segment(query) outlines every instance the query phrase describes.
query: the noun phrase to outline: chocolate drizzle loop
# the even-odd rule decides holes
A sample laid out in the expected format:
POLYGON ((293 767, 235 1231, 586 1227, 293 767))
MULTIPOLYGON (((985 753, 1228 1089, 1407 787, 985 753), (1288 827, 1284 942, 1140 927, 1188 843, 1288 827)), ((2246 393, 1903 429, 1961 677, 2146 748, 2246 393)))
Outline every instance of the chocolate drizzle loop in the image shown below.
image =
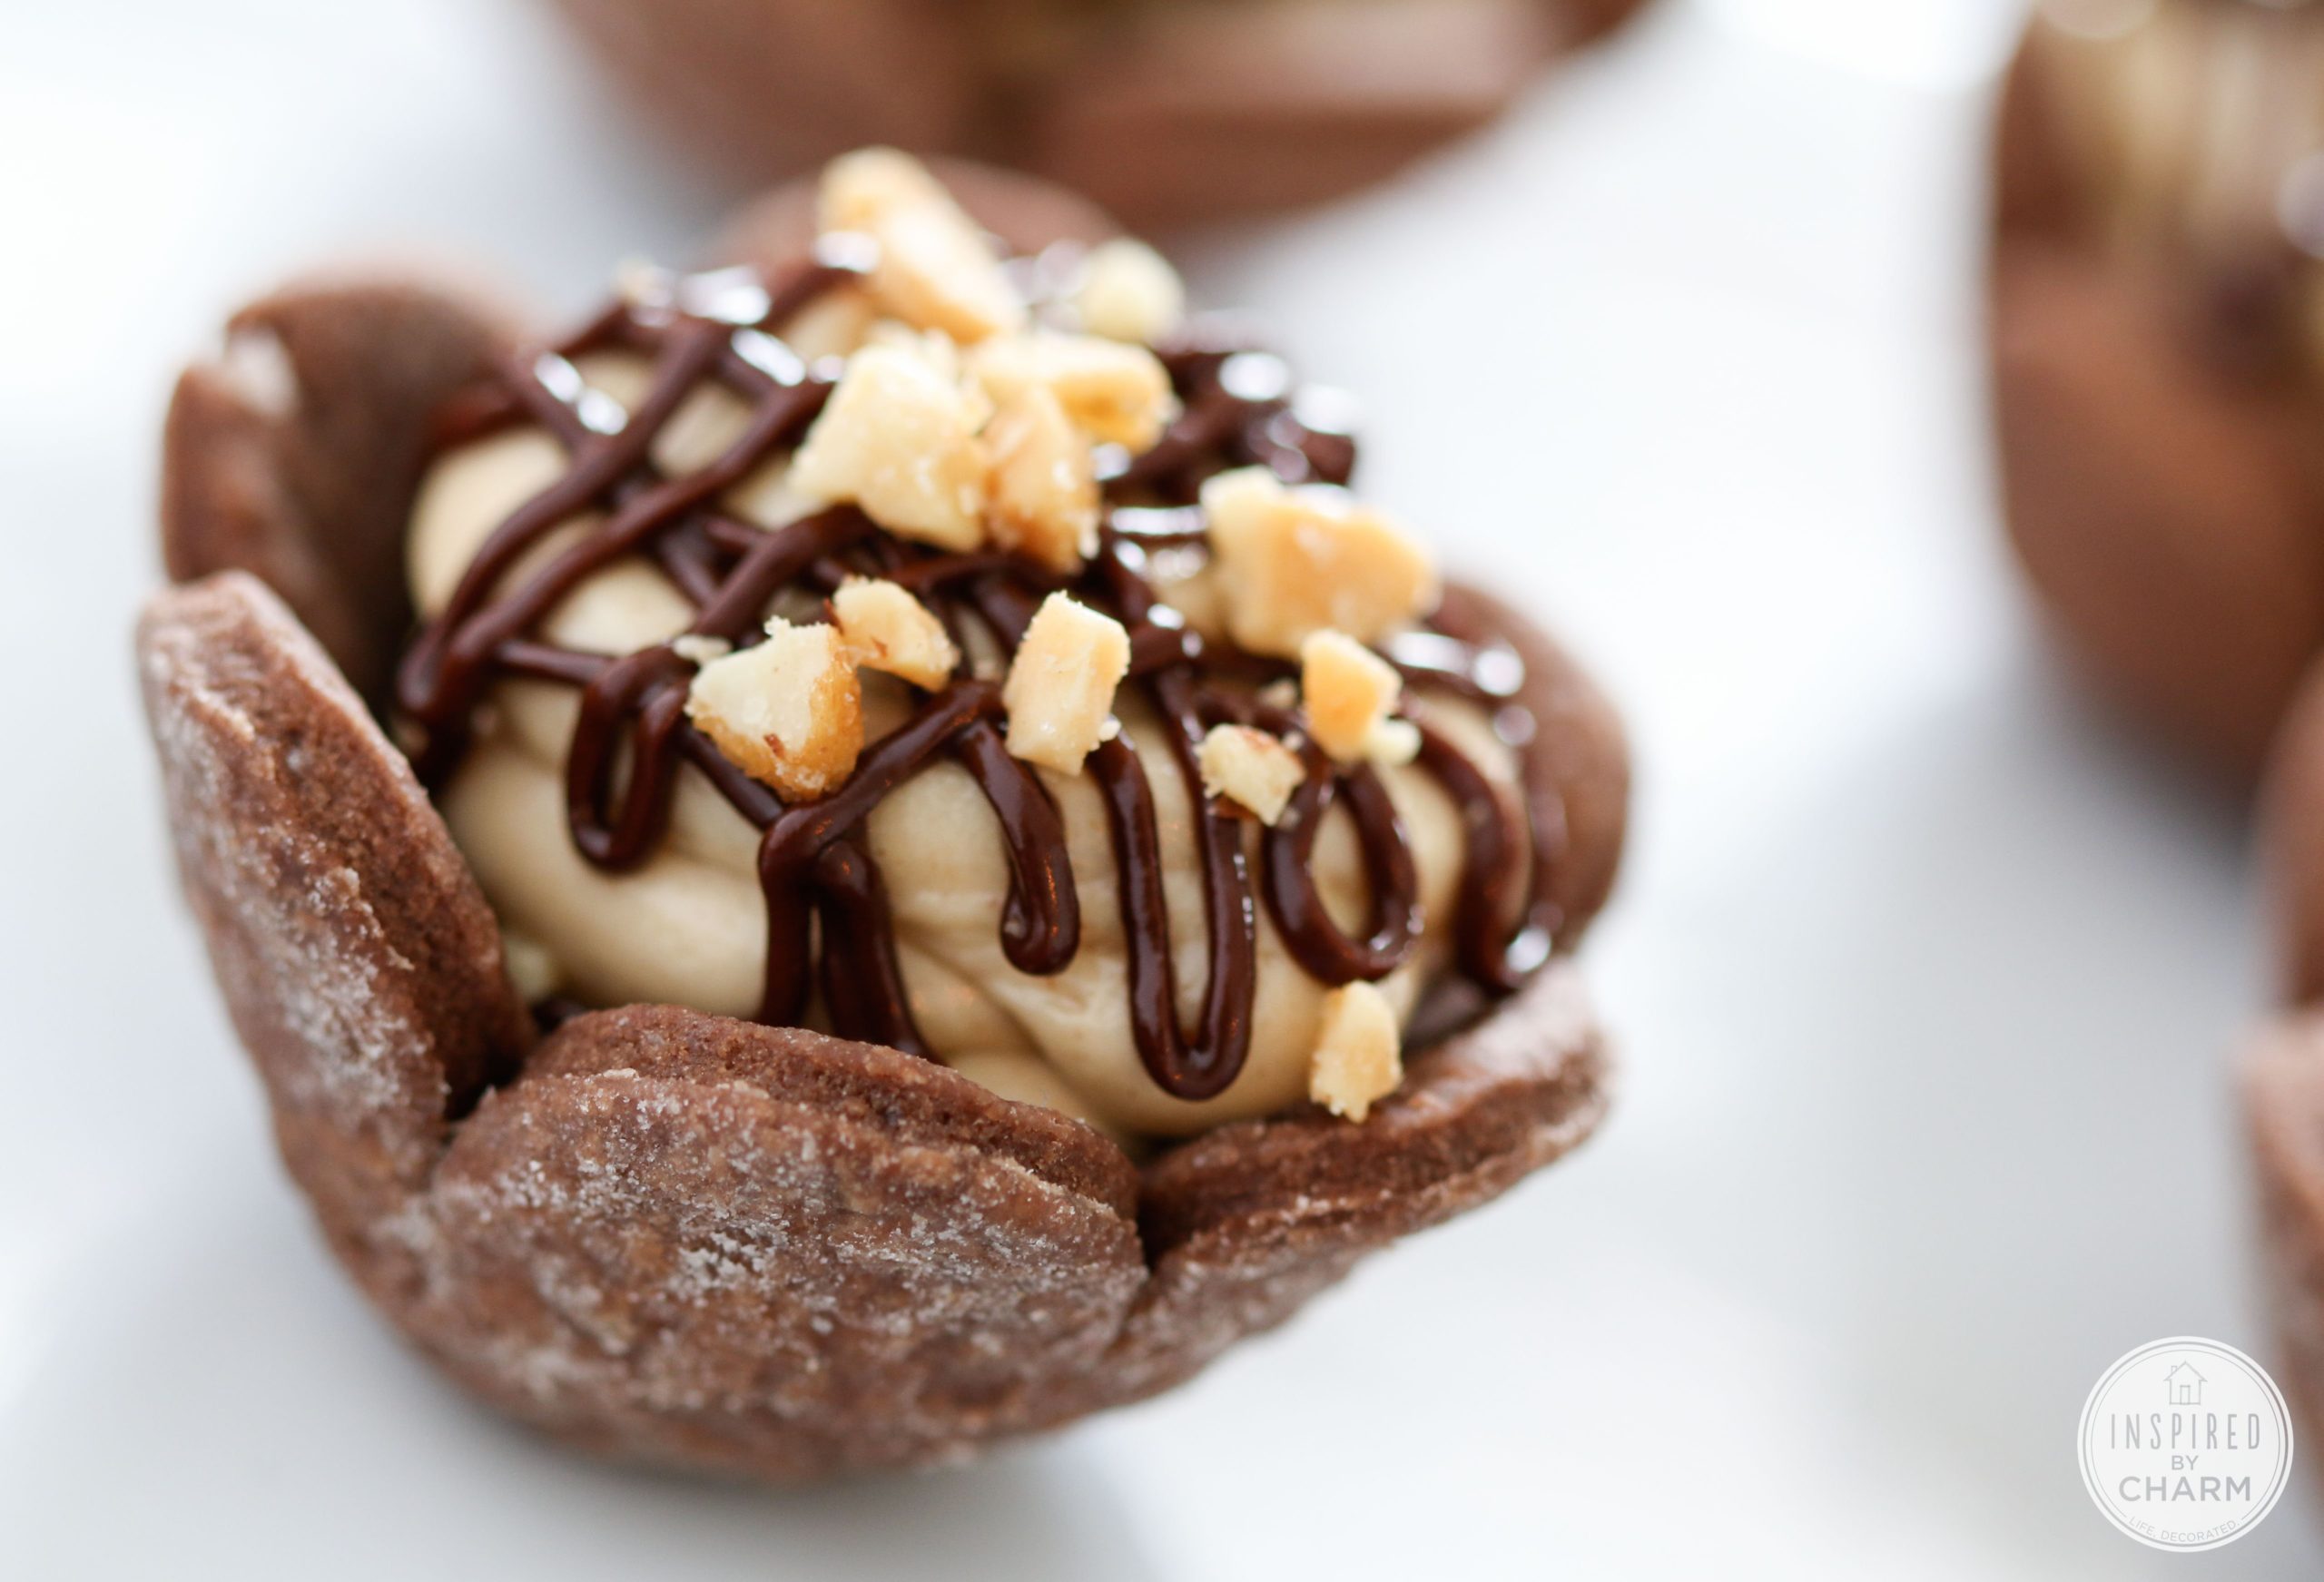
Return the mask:
POLYGON ((566 805, 571 833, 577 849, 594 864, 615 870, 632 869, 647 858, 666 827, 676 764, 670 744, 677 731, 684 728, 685 677, 691 671, 667 646, 657 646, 611 663, 583 689, 578 721, 567 762, 566 805), (631 780, 620 811, 609 816, 606 810, 617 734, 635 712, 631 780))
POLYGON ((1177 972, 1172 954, 1153 791, 1136 752, 1125 735, 1102 744, 1091 756, 1091 768, 1104 794, 1118 867, 1121 919, 1131 946, 1128 974, 1132 1029, 1141 1063, 1164 1091, 1188 1101, 1213 1097, 1232 1083, 1247 1056, 1256 979, 1256 919, 1240 820, 1200 796, 1196 754, 1202 734, 1184 668, 1164 671, 1147 684, 1171 728, 1169 746, 1198 806, 1210 968, 1196 1043, 1188 1044, 1177 1020, 1177 972))
POLYGON ((1416 873, 1405 829, 1376 773, 1367 765, 1358 765, 1343 779, 1334 776, 1319 750, 1308 742, 1302 750, 1308 771, 1282 819, 1265 842, 1270 911, 1294 958, 1311 977, 1333 986, 1385 977, 1408 957, 1420 927, 1416 873), (1367 937, 1358 940, 1342 934, 1325 912, 1312 877, 1312 852, 1323 821, 1343 788, 1358 832, 1372 899, 1367 937))
MULTIPOLYGON (((767 951, 760 1020, 792 1026, 820 1013, 840 1035, 930 1055, 910 1007, 887 888, 865 839, 865 820, 892 790, 941 759, 967 771, 996 817, 1011 876, 999 927, 1006 959, 1028 975, 1062 971, 1079 951, 1081 918, 1061 815, 1038 775, 1005 751, 999 687, 967 666, 919 702, 906 723, 868 746, 848 781, 822 800, 789 807, 725 759, 684 713, 694 665, 667 644, 615 658, 550 644, 537 629, 567 594, 624 556, 646 555, 696 608, 689 634, 749 645, 779 594, 827 594, 848 575, 889 576, 918 594, 960 640, 975 629, 1004 655, 1013 651, 1041 597, 1061 586, 1121 619, 1132 640, 1124 712, 1151 715, 1196 816, 1209 969, 1193 1033, 1183 1027, 1150 758, 1122 733, 1093 752, 1087 769, 1104 801, 1127 946, 1130 1021, 1140 1060, 1164 1091, 1191 1102, 1223 1093, 1241 1071, 1250 1046, 1257 973, 1257 895, 1297 964, 1325 985, 1384 978, 1411 958, 1422 923, 1412 845, 1383 781, 1368 765, 1334 766, 1261 691, 1285 666, 1201 640, 1153 590, 1147 550, 1201 545, 1200 485, 1224 468, 1258 464, 1291 482, 1345 483, 1356 461, 1354 441, 1307 410, 1281 362, 1238 336, 1196 331, 1159 350, 1182 408, 1157 446, 1113 471, 1098 555, 1070 584, 1019 556, 940 552, 884 535, 853 506, 833 506, 771 530, 724 514, 720 498, 768 457, 797 446, 832 388, 775 338, 798 311, 855 278, 850 266, 819 260, 773 282, 701 276, 647 300, 621 300, 566 342, 518 359, 450 405, 438 429, 443 447, 528 422, 545 427, 569 453, 569 470, 493 529, 439 616, 415 637, 398 676, 397 704, 423 737, 416 765, 431 784, 453 773, 468 745, 476 707, 502 675, 556 683, 581 692, 565 783, 575 846, 592 864, 618 871, 645 862, 666 836, 680 765, 692 764, 762 834, 757 867, 766 902, 767 951), (1263 836, 1255 885, 1246 818, 1203 792, 1196 755, 1206 731, 1228 720, 1258 724, 1298 742, 1306 772, 1282 820, 1263 836), (707 467, 672 478, 653 461, 654 442, 691 395, 720 386, 748 406, 744 430, 707 467), (1371 892, 1361 938, 1345 935, 1325 912, 1310 869, 1319 829, 1335 808, 1354 823, 1371 892), (576 359, 610 350, 650 359, 651 382, 631 414, 586 387, 576 359), (551 536, 592 511, 601 520, 521 577, 510 573, 551 536)), ((1562 826, 1553 798, 1534 795, 1531 865, 1520 864, 1527 815, 1440 731, 1423 722, 1419 762, 1459 807, 1468 843, 1453 929, 1459 968, 1487 993, 1508 993, 1545 959, 1557 919, 1542 900, 1562 826)), ((1499 708, 1503 736, 1521 742, 1533 727, 1514 701, 1523 673, 1513 653, 1420 631, 1388 645, 1406 677, 1499 708)))

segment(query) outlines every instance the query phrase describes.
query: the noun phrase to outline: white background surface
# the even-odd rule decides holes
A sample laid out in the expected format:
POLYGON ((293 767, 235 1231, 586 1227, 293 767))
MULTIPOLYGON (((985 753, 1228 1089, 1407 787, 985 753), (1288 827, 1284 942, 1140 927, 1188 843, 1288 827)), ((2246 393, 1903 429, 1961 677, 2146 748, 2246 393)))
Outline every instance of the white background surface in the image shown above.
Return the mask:
POLYGON ((1265 310, 1310 372, 1366 396, 1370 489, 1557 621, 1629 709, 1642 771, 1628 882, 1590 958, 1629 1065, 1619 1114, 1586 1152, 1497 1206, 1380 1259, 1282 1334, 1247 1346, 1187 1390, 964 1473, 778 1496, 638 1478, 573 1461, 473 1411, 389 1341, 329 1266, 271 1159, 255 1098, 171 887, 125 647, 133 604, 156 577, 150 525, 156 425, 171 373, 240 296, 312 260, 412 243, 484 258, 574 313, 625 254, 683 257, 722 202, 634 142, 531 9, 478 0, 12 3, 0 70, 0 492, 12 569, 0 578, 7 707, 0 859, 0 1571, 13 1577, 887 1577, 1071 1578, 2307 1577, 2323 1557, 2303 1486, 2254 1538, 2194 1563, 2148 1554, 2106 1528, 2079 1488, 2072 1433, 2083 1392, 2121 1351, 2181 1331, 2271 1351, 2255 1304, 2226 1057, 2261 988, 2237 818, 2089 718, 2044 661, 1997 548, 1974 344, 1984 95, 2011 31, 2010 0, 1676 0, 1480 142, 1339 210, 1194 243, 1197 294, 1265 310))

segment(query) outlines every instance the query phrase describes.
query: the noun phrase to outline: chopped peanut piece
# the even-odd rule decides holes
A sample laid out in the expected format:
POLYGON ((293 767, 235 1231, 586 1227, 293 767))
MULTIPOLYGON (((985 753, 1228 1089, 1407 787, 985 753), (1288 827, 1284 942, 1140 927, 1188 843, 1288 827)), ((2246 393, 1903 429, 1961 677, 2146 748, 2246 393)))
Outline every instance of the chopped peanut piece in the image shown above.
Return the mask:
POLYGON ((993 416, 994 402, 983 385, 968 378, 960 346, 942 331, 916 329, 896 319, 876 320, 865 333, 863 344, 895 347, 920 359, 960 391, 966 404, 964 410, 970 422, 980 431, 993 416))
POLYGON ((869 292, 881 310, 921 328, 939 329, 965 343, 1017 329, 1026 321, 1026 308, 985 233, 921 164, 896 150, 873 148, 842 156, 825 168, 818 192, 822 229, 862 232, 879 243, 879 256, 869 275, 869 292))
POLYGON ((1068 774, 1080 772, 1086 755, 1118 731, 1110 712, 1117 689, 1128 669, 1131 644, 1123 624, 1058 592, 1048 596, 1029 625, 1004 681, 1002 699, 1008 716, 1006 748, 1012 756, 1068 774))
POLYGON ((976 548, 982 539, 981 514, 989 458, 976 431, 982 417, 980 405, 929 356, 906 345, 882 341, 858 349, 794 457, 787 477, 791 486, 808 497, 832 502, 852 501, 882 527, 901 536, 959 552, 976 548))
POLYGON ((1047 386, 1076 425, 1092 439, 1121 445, 1134 454, 1151 448, 1177 408, 1167 371, 1152 353, 1142 347, 1086 335, 1039 329, 997 339, 972 349, 968 359, 970 373, 1003 407, 1031 387, 1047 386))
POLYGON ((1048 387, 1033 385, 1012 396, 986 428, 984 439, 990 458, 989 521, 993 540, 1004 548, 1025 554, 1059 574, 1074 574, 1097 549, 1100 496, 1091 447, 1048 387))
POLYGON ((824 231, 842 231, 871 234, 879 221, 897 210, 950 202, 950 194, 919 160, 897 149, 875 146, 859 149, 831 160, 822 172, 817 194, 819 229, 824 231))
POLYGON ((1367 643, 1433 608, 1441 591, 1433 564, 1422 544, 1374 512, 1354 505, 1343 490, 1320 485, 1287 489, 1266 469, 1255 467, 1217 474, 1200 490, 1212 554, 1225 597, 1227 633, 1241 647, 1256 653, 1289 657, 1316 630, 1335 629, 1367 643))
POLYGON ((861 683, 837 628, 828 624, 794 625, 779 618, 768 623, 765 641, 703 666, 691 682, 686 714, 731 762, 793 803, 812 800, 833 791, 852 773, 864 741, 861 683))
POLYGON ((1373 984, 1358 980, 1326 994, 1309 1075, 1309 1098, 1335 1115, 1361 1124, 1374 1103, 1393 1092, 1402 1081, 1401 1036, 1395 1013, 1385 995, 1373 984))
POLYGON ((1150 345, 1177 326, 1185 316, 1184 289, 1173 267, 1156 250, 1135 239, 1118 238, 1093 248, 1086 260, 1083 275, 1068 301, 1083 329, 1107 339, 1150 345))
POLYGON ((1317 744, 1343 764, 1366 758, 1397 763, 1409 762, 1418 748, 1417 728, 1389 718, 1402 695, 1403 681, 1395 668, 1341 632, 1325 631, 1312 634, 1301 646, 1301 685, 1308 729, 1317 744))
POLYGON ((862 344, 898 348, 921 358, 949 382, 959 383, 962 379, 963 367, 960 345, 942 331, 919 329, 896 318, 881 318, 871 322, 862 333, 862 344))
POLYGON ((849 657, 859 666, 891 674, 931 691, 943 685, 960 662, 960 653, 939 618, 909 591, 893 581, 851 576, 843 580, 831 599, 832 610, 849 657))
POLYGON ((1205 790, 1211 795, 1227 797, 1256 815, 1265 826, 1274 827, 1305 776, 1305 766, 1298 753, 1274 734, 1245 726, 1224 724, 1211 728, 1199 747, 1197 761, 1205 790))

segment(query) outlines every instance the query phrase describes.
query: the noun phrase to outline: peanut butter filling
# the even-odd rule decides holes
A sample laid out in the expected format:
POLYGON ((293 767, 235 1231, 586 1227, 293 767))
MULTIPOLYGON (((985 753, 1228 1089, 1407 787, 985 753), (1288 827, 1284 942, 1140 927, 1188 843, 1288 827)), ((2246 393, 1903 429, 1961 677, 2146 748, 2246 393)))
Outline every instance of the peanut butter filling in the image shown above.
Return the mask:
POLYGON ((1124 1136, 1184 1135, 1311 1097, 1354 1121, 1397 1083, 1401 1031, 1433 988, 1455 978, 1506 994, 1548 958, 1552 917, 1515 748, 1527 738, 1516 654, 1431 632, 1437 576, 1419 542, 1345 492, 1354 445, 1317 420, 1277 360, 1186 317, 1175 275, 1137 243, 1007 260, 917 165, 877 150, 837 162, 824 178, 822 244, 786 275, 633 273, 619 301, 577 336, 527 357, 450 411, 409 536, 409 578, 424 624, 403 664, 398 703, 419 766, 507 929, 528 995, 595 1006, 655 1000, 858 1037, 937 1058, 1006 1096, 1051 1105, 1124 1136))

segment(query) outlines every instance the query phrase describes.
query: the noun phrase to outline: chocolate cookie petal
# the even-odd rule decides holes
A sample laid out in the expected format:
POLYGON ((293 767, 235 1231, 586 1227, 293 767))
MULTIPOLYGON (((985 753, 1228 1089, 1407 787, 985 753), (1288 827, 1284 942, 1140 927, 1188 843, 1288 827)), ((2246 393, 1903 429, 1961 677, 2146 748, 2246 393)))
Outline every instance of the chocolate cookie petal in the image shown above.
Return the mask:
POLYGON ((1092 1406, 1104 1357, 1147 1275, 1134 1223, 1122 1208, 1132 1184, 1128 1161, 1095 1133, 1051 1114, 1001 1102, 948 1072, 891 1051, 654 1007, 587 1018, 558 1035, 515 1087, 493 1094, 461 1127, 429 1200, 445 1246, 442 1278, 401 1316, 416 1335, 478 1391, 562 1436, 623 1454, 791 1481, 854 1469, 954 1459, 988 1440, 1043 1427, 1092 1406))
POLYGON ((1368 1253, 1490 1200, 1584 1140, 1604 1115, 1609 1062, 1573 966, 1556 963, 1485 1021, 1412 1060, 1404 1085, 1362 1125, 1350 1125, 1313 1107, 1280 1118, 1226 1125, 1170 1150, 1145 1168, 1139 1215, 1155 1275, 1109 1362, 1128 1395, 1162 1389, 1192 1372, 1231 1341, 1279 1322, 1368 1253))
POLYGON ((808 1105, 883 1128, 902 1141, 932 1145, 972 1145, 1006 1158, 1053 1184, 1108 1204, 1126 1217, 1135 1216, 1137 1174, 1118 1146, 1087 1125, 1048 1108, 1007 1101, 941 1065, 890 1048, 665 1006, 635 1006, 576 1017, 542 1043, 527 1062, 527 1074, 582 1076, 625 1067, 655 1077, 702 1082, 748 1081, 774 1098, 808 1105))
POLYGON ((477 292, 387 278, 296 283, 247 306, 231 319, 221 353, 186 368, 172 396, 165 431, 162 504, 164 557, 172 578, 182 582, 229 568, 252 572, 281 595, 365 696, 381 695, 410 616, 404 588, 403 543, 430 419, 446 397, 514 342, 513 320, 477 292))
POLYGON ((412 772, 324 653, 272 592, 251 575, 228 572, 155 596, 137 634, 144 693, 183 880, 237 1028, 261 1071, 289 1167, 313 1198, 336 1243, 362 1234, 426 1177, 444 1145, 448 1116, 471 1101, 490 1073, 514 1063, 530 1027, 505 978, 497 924, 412 772))

